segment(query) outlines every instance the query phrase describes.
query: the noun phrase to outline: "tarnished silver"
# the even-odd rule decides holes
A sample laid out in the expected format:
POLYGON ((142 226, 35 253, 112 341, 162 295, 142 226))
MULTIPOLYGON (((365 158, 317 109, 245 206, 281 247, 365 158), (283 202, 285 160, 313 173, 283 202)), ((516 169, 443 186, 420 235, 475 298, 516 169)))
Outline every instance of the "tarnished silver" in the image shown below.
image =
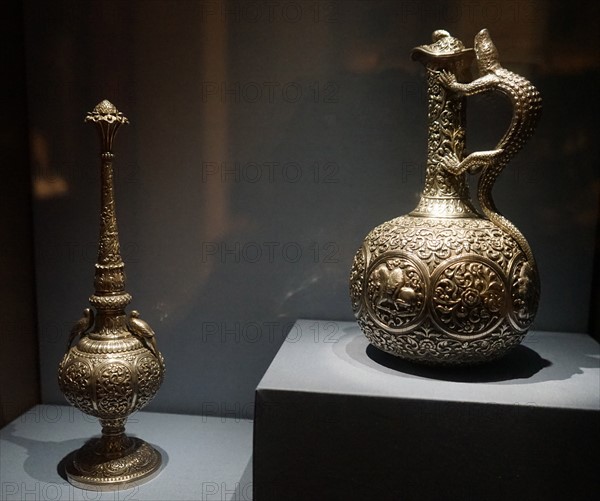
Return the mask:
POLYGON ((520 231, 497 210, 492 197, 492 188, 497 177, 532 134, 541 113, 541 98, 534 86, 524 78, 502 67, 488 31, 484 29, 476 35, 474 49, 465 48, 462 42, 443 30, 434 31, 432 44, 415 47, 411 56, 425 65, 428 85, 428 151, 425 184, 420 201, 411 213, 384 223, 370 232, 355 257, 350 277, 350 292, 353 310, 361 329, 374 346, 405 359, 432 364, 461 364, 478 363, 498 358, 520 343, 533 321, 538 306, 540 289, 538 272, 531 248, 520 231), (495 90, 507 96, 514 111, 509 128, 493 150, 465 154, 465 126, 466 96, 495 90), (482 214, 475 207, 469 197, 466 174, 479 174, 477 195, 482 214), (471 81, 470 68, 475 55, 479 77, 471 81))
POLYGON ((164 360, 157 348, 153 331, 134 309, 128 318, 125 309, 133 297, 125 291, 124 263, 121 259, 115 205, 112 145, 118 128, 129 120, 109 102, 105 100, 98 104, 86 117, 86 121, 95 124, 100 136, 101 146, 101 211, 98 259, 95 267, 94 294, 88 299, 93 308, 86 308, 82 317, 71 330, 65 354, 59 366, 58 379, 61 390, 70 403, 85 413, 99 418, 102 428, 102 436, 88 441, 66 464, 66 472, 69 482, 84 489, 101 490, 121 489, 138 484, 153 477, 161 466, 161 454, 142 439, 125 435, 125 423, 130 414, 142 408, 152 400, 161 385, 165 368, 164 360))

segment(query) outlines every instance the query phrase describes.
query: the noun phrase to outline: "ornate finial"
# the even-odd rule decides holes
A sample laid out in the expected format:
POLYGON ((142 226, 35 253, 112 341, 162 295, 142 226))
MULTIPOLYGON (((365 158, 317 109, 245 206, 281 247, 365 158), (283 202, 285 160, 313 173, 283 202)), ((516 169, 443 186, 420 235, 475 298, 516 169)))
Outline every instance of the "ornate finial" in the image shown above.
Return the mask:
POLYGON ((96 113, 107 114, 114 114, 118 113, 116 106, 115 106, 109 101, 106 99, 97 104, 94 110, 96 113))
POLYGON ((103 100, 95 106, 94 110, 86 114, 85 122, 92 122, 97 125, 101 140, 101 151, 110 153, 112 149, 112 144, 118 128, 123 124, 128 124, 129 120, 108 100, 103 100))
POLYGON ((93 121, 91 122, 105 121, 109 123, 112 123, 116 121, 122 124, 129 123, 129 120, 124 116, 122 112, 118 111, 115 105, 113 105, 110 101, 105 99, 96 105, 92 112, 88 112, 84 122, 93 121))
POLYGON ((432 44, 416 46, 411 53, 412 59, 427 59, 436 57, 440 58, 455 57, 463 57, 473 52, 473 49, 467 48, 464 45, 459 39, 452 37, 448 31, 439 29, 432 33, 432 44))

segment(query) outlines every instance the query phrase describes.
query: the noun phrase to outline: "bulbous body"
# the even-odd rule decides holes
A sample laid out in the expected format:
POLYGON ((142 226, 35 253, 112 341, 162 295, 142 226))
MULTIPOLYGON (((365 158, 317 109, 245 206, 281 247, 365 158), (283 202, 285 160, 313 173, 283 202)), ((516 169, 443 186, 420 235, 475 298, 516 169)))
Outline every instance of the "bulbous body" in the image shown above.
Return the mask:
POLYGON ((371 231, 356 254, 351 272, 350 291, 353 310, 361 329, 372 344, 385 351, 409 360, 433 364, 451 364, 478 363, 498 358, 522 341, 535 315, 539 298, 535 265, 530 262, 511 236, 488 220, 481 218, 426 218, 407 215, 388 221, 371 231))
POLYGON ((104 420, 117 419, 124 419, 130 414, 141 409, 153 399, 163 381, 164 363, 162 356, 158 360, 154 355, 141 341, 129 332, 123 322, 122 326, 114 327, 109 335, 96 336, 93 332, 83 338, 65 354, 59 366, 58 379, 61 390, 68 401, 83 412, 104 420))

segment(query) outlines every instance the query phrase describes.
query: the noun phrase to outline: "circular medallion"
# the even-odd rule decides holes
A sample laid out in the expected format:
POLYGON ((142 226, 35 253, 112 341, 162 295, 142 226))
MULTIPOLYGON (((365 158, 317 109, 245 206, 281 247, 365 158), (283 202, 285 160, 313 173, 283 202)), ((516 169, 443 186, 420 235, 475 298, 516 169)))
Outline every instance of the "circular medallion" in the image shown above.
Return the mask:
POLYGON ((519 331, 524 332, 530 327, 533 321, 538 307, 540 291, 539 288, 539 280, 536 272, 527 260, 523 256, 519 256, 512 264, 510 274, 510 289, 511 307, 509 313, 509 318, 512 325, 519 331))
POLYGON ((137 384, 133 381, 131 366, 123 362, 113 362, 102 365, 96 368, 96 402, 98 410, 102 417, 110 418, 116 416, 126 415, 132 411, 132 405, 134 401, 135 391, 137 384))
POLYGON ((461 338, 486 335, 501 323, 505 317, 508 303, 506 282, 503 271, 492 261, 484 257, 471 255, 460 257, 445 263, 434 272, 432 278, 432 318, 437 327, 443 332, 454 337, 461 338))
POLYGON ((359 315, 362 308, 362 300, 364 289, 365 269, 367 261, 367 256, 368 250, 362 245, 355 255, 350 277, 350 295, 352 308, 355 315, 359 315))
POLYGON ((391 332, 401 333, 413 328, 421 322, 426 312, 426 298, 428 286, 427 271, 423 264, 411 257, 400 253, 391 253, 380 256, 367 270, 367 280, 364 297, 369 315, 378 324, 391 332))

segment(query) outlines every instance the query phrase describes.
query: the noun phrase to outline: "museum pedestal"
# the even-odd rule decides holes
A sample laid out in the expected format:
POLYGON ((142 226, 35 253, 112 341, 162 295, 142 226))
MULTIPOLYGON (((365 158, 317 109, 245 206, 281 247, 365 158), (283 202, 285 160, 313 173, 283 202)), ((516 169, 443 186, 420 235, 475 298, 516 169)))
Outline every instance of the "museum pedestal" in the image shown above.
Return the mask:
POLYGON ((583 333, 531 332, 522 344, 506 357, 491 364, 466 368, 436 368, 414 365, 371 347, 355 323, 300 320, 295 324, 257 388, 254 428, 253 485, 256 501, 308 499, 341 500, 512 499, 589 499, 599 492, 598 461, 600 457, 600 345, 583 333))
POLYGON ((89 437, 99 432, 97 419, 84 414, 71 406, 37 405, 0 430, 0 500, 5 501, 61 501, 92 500, 96 501, 153 500, 196 500, 217 501, 252 500, 251 471, 252 422, 244 419, 137 412, 128 419, 128 429, 131 436, 141 436, 160 451, 163 461, 160 472, 154 479, 130 489, 106 492, 82 490, 69 484, 64 474, 65 457, 82 446, 89 437))

